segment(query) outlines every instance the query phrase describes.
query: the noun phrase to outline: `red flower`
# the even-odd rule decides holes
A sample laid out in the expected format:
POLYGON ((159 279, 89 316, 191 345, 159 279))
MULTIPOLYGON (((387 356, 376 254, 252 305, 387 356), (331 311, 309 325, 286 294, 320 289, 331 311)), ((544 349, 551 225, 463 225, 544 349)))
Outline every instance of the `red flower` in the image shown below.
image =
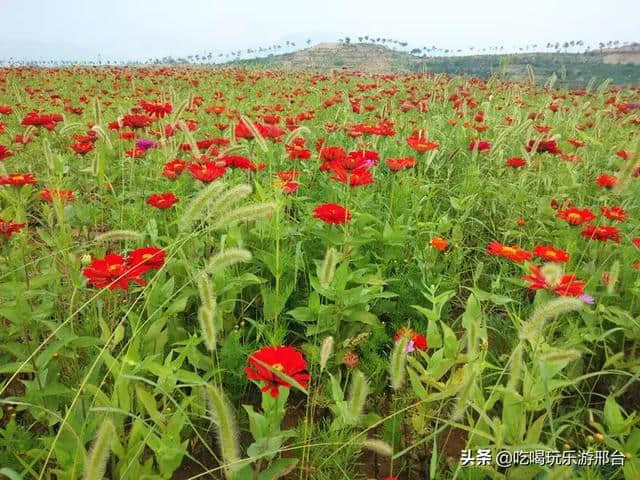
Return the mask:
POLYGON ((23 174, 13 173, 6 176, 0 177, 0 185, 7 185, 20 186, 28 184, 33 184, 37 183, 35 176, 32 174, 27 173, 23 174))
POLYGON ((74 194, 72 190, 51 189, 47 188, 40 193, 40 198, 48 202, 49 203, 53 203, 53 198, 58 198, 62 203, 69 202, 74 200, 74 194))
POLYGON ((367 185, 374 183, 373 177, 370 170, 365 167, 360 167, 351 171, 347 171, 341 167, 332 168, 334 174, 331 178, 342 183, 346 183, 351 187, 367 185))
POLYGON ((575 226, 590 222, 596 218, 595 214, 587 208, 583 209, 580 209, 572 207, 564 210, 559 211, 556 216, 559 218, 564 220, 571 225, 575 226))
POLYGON ((415 165, 415 160, 411 157, 406 157, 404 158, 392 158, 386 159, 386 163, 390 170, 395 172, 406 169, 413 168, 415 165))
POLYGON ((5 146, 1 145, 0 146, 0 161, 1 161, 12 156, 13 155, 11 151, 8 150, 5 146))
POLYGON ((128 127, 134 129, 139 128, 143 128, 147 126, 152 122, 151 118, 145 115, 133 114, 124 115, 121 121, 122 126, 128 127))
POLYGON ((81 142, 73 144, 71 148, 77 153, 83 155, 84 155, 91 151, 94 147, 92 143, 88 142, 81 142))
POLYGON ((471 151, 476 150, 479 152, 486 152, 490 150, 491 144, 490 142, 481 140, 472 140, 469 145, 469 150, 471 151))
POLYGON ((291 194, 295 193, 298 189, 300 184, 298 182, 292 181, 288 181, 290 182, 287 182, 282 185, 282 189, 285 194, 291 194))
POLYGON ((578 148, 586 146, 586 142, 576 139, 569 139, 568 142, 575 147, 578 148))
POLYGON ((413 348, 419 350, 425 351, 428 347, 428 343, 427 339, 424 335, 420 334, 408 327, 402 327, 395 332, 393 339, 394 343, 396 343, 403 337, 407 338, 413 342, 413 348))
POLYGON ((224 166, 231 168, 238 168, 244 170, 248 170, 255 171, 259 168, 248 158, 243 156, 232 155, 228 155, 230 156, 225 156, 217 158, 217 162, 224 163, 224 166))
POLYGON ((224 175, 227 169, 223 166, 219 166, 214 162, 208 161, 203 164, 191 163, 193 164, 188 165, 189 173, 195 178, 201 181, 206 182, 211 182, 216 179, 224 175))
POLYGON ((441 252, 445 251, 448 246, 448 242, 447 240, 440 237, 433 237, 430 242, 431 246, 437 250, 441 252))
POLYGON ((625 160, 631 158, 631 153, 632 152, 621 149, 616 152, 616 154, 617 156, 625 160))
POLYGON ((410 136, 406 141, 408 146, 415 150, 416 152, 421 153, 437 149, 439 148, 439 144, 435 142, 429 141, 419 136, 410 136))
POLYGON ((127 264, 139 275, 145 273, 151 269, 159 269, 164 265, 166 256, 165 251, 156 247, 143 247, 132 251, 126 259, 127 264))
POLYGON ((314 217, 328 224, 343 224, 351 220, 351 212, 339 204, 329 203, 318 205, 314 210, 314 217))
POLYGON ((307 371, 307 364, 301 353, 293 347, 287 346, 277 346, 275 347, 263 347, 248 358, 248 365, 244 370, 249 380, 254 380, 265 383, 260 390, 264 393, 269 392, 272 397, 276 398, 279 394, 279 387, 290 388, 292 385, 279 375, 272 371, 281 372, 288 377, 292 378, 305 389, 311 376, 307 371), (271 369, 267 368, 267 364, 271 369))
POLYGON ((335 162, 340 160, 346 156, 346 154, 342 148, 340 147, 325 146, 321 145, 320 148, 320 158, 323 163, 335 162))
POLYGON ((575 274, 564 274, 551 282, 544 275, 541 268, 531 264, 530 269, 531 275, 526 275, 521 278, 531 284, 527 287, 532 290, 546 289, 555 292, 557 295, 571 297, 580 297, 584 292, 585 282, 576 279, 575 274))
POLYGON ((135 147, 131 149, 125 151, 126 156, 132 158, 143 158, 146 154, 147 152, 148 151, 142 148, 135 147))
MULTIPOLYGON (((536 152, 538 153, 542 153, 561 154, 562 152, 558 146, 555 140, 540 140, 537 147, 536 152)), ((526 152, 532 152, 533 148, 536 143, 536 140, 529 140, 528 145, 526 148, 526 152)))
POLYGON ((601 206, 601 211, 602 215, 609 219, 616 221, 623 222, 627 221, 627 212, 623 209, 619 207, 615 206, 611 207, 601 206))
POLYGON ((176 159, 168 162, 164 165, 163 172, 163 176, 164 176, 170 179, 174 179, 182 173, 187 166, 187 162, 176 159))
POLYGON ((296 171, 281 171, 277 173, 277 174, 280 179, 284 181, 292 181, 299 177, 300 172, 296 171))
POLYGON ((640 248, 640 237, 637 237, 632 240, 633 244, 637 247, 640 248))
POLYGON ((21 230, 26 224, 21 224, 15 223, 10 220, 4 220, 0 218, 0 234, 7 238, 11 238, 12 234, 17 232, 21 230))
POLYGON ((163 103, 151 103, 141 99, 139 103, 146 112, 151 115, 158 118, 162 118, 167 114, 172 112, 172 105, 169 103, 161 104, 163 103))
POLYGON ((554 248, 553 246, 538 245, 534 248, 533 255, 536 257, 541 258, 547 261, 561 263, 566 263, 569 259, 569 255, 566 251, 559 249, 554 248))
POLYGON ((83 275, 89 279, 88 284, 97 288, 103 288, 109 286, 110 291, 118 287, 128 290, 128 282, 133 282, 141 285, 145 285, 145 281, 140 277, 140 273, 132 270, 123 257, 117 254, 112 253, 105 255, 104 259, 96 259, 87 267, 83 271, 83 275))
POLYGON ((526 161, 524 158, 520 157, 513 157, 506 160, 506 166, 514 168, 522 167, 526 165, 526 161))
POLYGON ((590 225, 586 225, 584 229, 581 233, 582 236, 593 240, 593 239, 604 242, 610 240, 616 243, 620 243, 619 231, 616 227, 600 225, 598 226, 590 225))
POLYGON ((616 184, 617 186, 618 181, 617 177, 609 175, 604 174, 599 176, 596 180, 596 184, 601 187, 606 188, 613 188, 616 184))
POLYGON ((148 205, 161 209, 165 209, 169 208, 178 202, 178 198, 172 193, 163 193, 161 194, 154 194, 150 195, 146 201, 148 205))
POLYGON ((498 256, 509 259, 518 263, 522 263, 522 262, 531 258, 531 253, 516 246, 510 246, 504 245, 498 242, 490 242, 487 247, 488 254, 498 256))

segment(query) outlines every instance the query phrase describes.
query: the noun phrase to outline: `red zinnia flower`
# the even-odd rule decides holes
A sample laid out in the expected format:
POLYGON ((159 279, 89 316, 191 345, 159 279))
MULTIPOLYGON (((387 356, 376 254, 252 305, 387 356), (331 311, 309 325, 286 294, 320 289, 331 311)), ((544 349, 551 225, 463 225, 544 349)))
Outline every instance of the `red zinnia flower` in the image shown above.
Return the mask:
POLYGON ((153 194, 145 201, 149 205, 161 209, 165 209, 169 208, 178 202, 178 198, 172 193, 164 193, 160 194, 153 194))
POLYGON ((469 145, 469 150, 471 151, 476 150, 479 152, 485 152, 490 150, 491 144, 490 142, 481 140, 472 140, 469 145))
POLYGON ((53 198, 58 198, 62 202, 69 202, 74 200, 74 194, 72 190, 51 189, 47 188, 40 193, 40 198, 48 202, 49 203, 53 203, 53 198))
POLYGON ((110 291, 118 287, 127 290, 129 281, 145 286, 145 281, 140 277, 140 273, 132 270, 123 257, 117 254, 112 253, 105 255, 104 259, 96 259, 87 267, 83 271, 83 275, 89 279, 88 284, 97 288, 103 288, 109 286, 110 291))
POLYGON ((586 146, 586 142, 576 139, 569 139, 568 142, 575 147, 578 148, 586 146))
POLYGON ((5 146, 1 145, 0 146, 0 161, 1 161, 12 156, 13 155, 11 151, 8 150, 5 146))
POLYGON ((412 348, 423 351, 427 350, 428 346, 427 338, 423 335, 415 331, 408 327, 402 327, 395 332, 393 339, 394 343, 396 343, 403 337, 407 338, 413 342, 412 348))
POLYGON ((437 149, 439 148, 439 144, 435 142, 429 141, 419 136, 410 136, 406 141, 408 146, 415 150, 416 152, 421 153, 437 149))
MULTIPOLYGON (((561 154, 562 152, 558 146, 555 140, 540 140, 537 147, 536 152, 538 153, 542 153, 561 154)), ((528 152, 532 152, 533 148, 536 143, 536 140, 529 140, 526 150, 528 152)))
POLYGON ((490 242, 487 247, 488 254, 498 256, 509 259, 518 263, 522 263, 522 262, 531 258, 531 253, 516 246, 510 246, 504 245, 498 242, 490 242))
POLYGON ((126 259, 127 264, 139 275, 145 273, 151 269, 159 269, 164 265, 166 256, 165 250, 155 247, 143 247, 132 251, 126 259))
POLYGON ((77 153, 81 155, 84 155, 91 151, 94 147, 92 143, 88 142, 81 142, 73 144, 71 148, 77 153))
POLYGON ((164 176, 170 179, 174 179, 182 173, 187 166, 187 162, 175 159, 166 163, 163 168, 163 176, 164 176))
POLYGON ((613 188, 618 182, 618 178, 614 176, 604 174, 599 176, 596 180, 597 185, 604 188, 613 188))
POLYGON ((17 232, 21 230, 26 224, 21 224, 15 223, 10 220, 4 220, 0 218, 0 234, 7 238, 11 238, 12 234, 17 232))
POLYGON ((277 173, 277 174, 280 179, 284 181, 292 181, 296 179, 300 175, 300 171, 281 171, 277 173))
POLYGON ((314 210, 314 217, 319 219, 328 224, 343 224, 351 220, 351 212, 339 204, 329 203, 318 205, 314 210))
POLYGON ((6 176, 0 177, 0 185, 7 185, 20 186, 28 184, 33 184, 37 183, 34 175, 27 173, 23 174, 17 173, 13 173, 6 176))
POLYGON ((142 148, 135 147, 133 148, 125 151, 126 156, 130 157, 131 158, 142 158, 146 156, 147 150, 142 148))
POLYGON ((538 245, 534 248, 533 255, 535 256, 551 262, 564 263, 569 260, 569 255, 566 251, 559 249, 554 248, 553 246, 538 245))
POLYGON ((615 221, 624 222, 627 220, 627 212, 623 209, 619 207, 615 206, 611 207, 601 206, 601 213, 607 218, 615 221))
POLYGON ((440 252, 445 251, 448 246, 448 242, 447 240, 440 237, 433 237, 430 242, 431 246, 440 252))
POLYGON ((374 181, 370 170, 365 167, 360 167, 351 171, 347 171, 341 167, 334 167, 333 170, 334 174, 331 178, 342 183, 347 183, 350 187, 354 187, 372 184, 374 181))
POLYGON ((292 378, 305 389, 311 376, 307 371, 307 364, 301 353, 293 347, 287 346, 276 346, 274 347, 263 347, 248 358, 248 366, 244 370, 249 380, 255 380, 265 383, 260 390, 264 393, 269 392, 272 397, 276 398, 279 394, 279 387, 290 388, 292 385, 283 378, 272 371, 281 372, 288 377, 292 378), (268 365, 271 369, 268 368, 264 365, 268 365))
POLYGON ((617 156, 625 160, 631 158, 631 153, 632 152, 621 149, 616 152, 616 154, 617 156))
POLYGON ((289 155, 289 159, 294 160, 296 159, 301 160, 305 160, 311 158, 311 150, 298 145, 286 145, 285 147, 289 155))
POLYGON ((227 169, 223 166, 219 166, 214 162, 208 161, 201 165, 196 163, 188 164, 189 173, 195 178, 201 181, 206 182, 211 182, 216 179, 224 175, 227 169))
POLYGON ((406 169, 415 167, 415 160, 409 156, 404 158, 392 158, 386 159, 386 163, 390 170, 395 172, 406 169))
POLYGON ((515 168, 522 167, 526 165, 526 161, 524 158, 520 157, 513 157, 506 160, 506 165, 510 167, 515 168))
POLYGON ((610 226, 599 225, 599 226, 590 225, 586 225, 584 229, 581 233, 582 236, 593 240, 593 239, 604 242, 610 240, 616 243, 620 243, 619 231, 616 227, 610 226))
POLYGON ((291 181, 287 182, 282 185, 282 189, 285 194, 292 194, 296 192, 299 187, 299 183, 294 181, 291 181))
POLYGON ((528 289, 535 290, 545 289, 554 291, 557 295, 571 297, 580 297, 584 292, 585 282, 576 279, 575 274, 564 274, 560 276, 555 280, 550 283, 543 273, 541 268, 531 264, 530 269, 531 275, 526 275, 521 278, 530 283, 528 289))
POLYGON ((136 128, 143 128, 147 126, 151 123, 151 118, 145 115, 132 114, 124 115, 121 121, 122 126, 123 126, 135 129, 136 128))
POLYGON ((571 225, 575 226, 590 222, 596 218, 595 214, 587 208, 581 209, 576 208, 572 207, 564 210, 559 211, 556 216, 559 218, 564 220, 571 225))

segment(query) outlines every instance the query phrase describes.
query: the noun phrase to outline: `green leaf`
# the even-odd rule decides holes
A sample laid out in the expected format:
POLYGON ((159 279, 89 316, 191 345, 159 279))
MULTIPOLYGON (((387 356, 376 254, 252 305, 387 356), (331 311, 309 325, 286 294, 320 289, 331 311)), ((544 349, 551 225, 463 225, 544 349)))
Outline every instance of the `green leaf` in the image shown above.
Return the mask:
POLYGON ((6 467, 0 469, 0 475, 4 475, 5 476, 11 480, 23 480, 23 477, 12 469, 6 467))
POLYGON ((453 331, 449 326, 442 322, 440 322, 444 335, 444 354, 445 358, 455 358, 458 352, 458 348, 459 348, 457 339, 453 331))
POLYGON ((615 435, 621 433, 625 426, 625 420, 621 409, 616 402, 613 396, 609 395, 606 400, 603 413, 604 420, 608 428, 608 432, 615 435))
POLYGON ((259 480, 275 480, 287 474, 293 470, 297 464, 298 459, 294 458, 282 458, 275 461, 265 470, 261 472, 258 477, 259 480))
POLYGON ((135 388, 137 398, 141 402, 149 416, 159 425, 163 425, 162 416, 158 410, 155 398, 141 386, 137 385, 135 388))
POLYGON ((540 438, 541 434, 546 418, 546 413, 539 416, 527 430, 525 441, 526 444, 534 444, 538 443, 540 438))
POLYGON ((637 480, 640 476, 640 460, 636 459, 631 459, 633 460, 626 461, 623 469, 624 475, 625 480, 637 480))

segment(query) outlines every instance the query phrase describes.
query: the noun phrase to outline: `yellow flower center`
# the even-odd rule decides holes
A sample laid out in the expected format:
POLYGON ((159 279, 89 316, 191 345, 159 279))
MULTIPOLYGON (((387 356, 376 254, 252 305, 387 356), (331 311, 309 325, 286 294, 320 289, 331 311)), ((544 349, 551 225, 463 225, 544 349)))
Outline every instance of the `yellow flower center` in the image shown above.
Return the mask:
POLYGON ((278 371, 284 371, 284 367, 281 363, 277 363, 272 365, 272 368, 278 371))

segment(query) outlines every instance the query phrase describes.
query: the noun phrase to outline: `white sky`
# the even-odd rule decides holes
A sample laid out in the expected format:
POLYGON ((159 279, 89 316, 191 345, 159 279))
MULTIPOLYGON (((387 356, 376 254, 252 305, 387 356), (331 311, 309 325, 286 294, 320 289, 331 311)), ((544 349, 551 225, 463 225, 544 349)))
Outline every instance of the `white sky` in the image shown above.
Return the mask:
POLYGON ((216 53, 294 41, 299 48, 307 38, 317 41, 335 41, 345 35, 355 39, 366 34, 408 42, 410 47, 435 46, 452 49, 501 45, 507 49, 536 43, 543 46, 548 42, 580 40, 595 46, 602 40, 640 41, 640 0, 539 0, 535 1, 477 0, 438 1, 416 0, 204 0, 0 0, 0 59, 95 59, 99 53, 103 59, 131 60, 211 52, 216 53))

